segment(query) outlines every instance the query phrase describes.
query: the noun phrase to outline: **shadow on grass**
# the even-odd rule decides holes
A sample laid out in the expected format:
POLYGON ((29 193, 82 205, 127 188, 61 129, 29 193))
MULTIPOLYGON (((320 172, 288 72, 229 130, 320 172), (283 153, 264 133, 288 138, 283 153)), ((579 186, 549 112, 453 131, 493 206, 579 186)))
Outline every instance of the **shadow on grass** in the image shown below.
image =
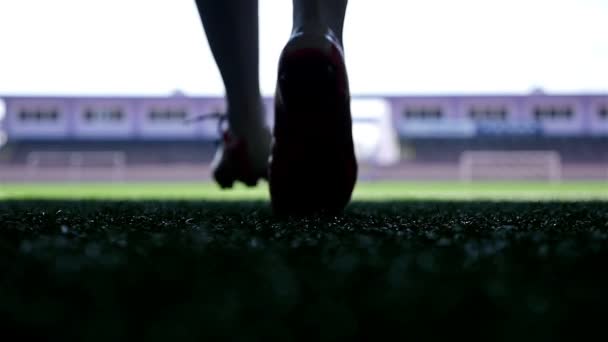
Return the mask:
POLYGON ((602 270, 608 260, 608 208, 605 202, 551 202, 421 201, 353 202, 342 216, 274 217, 267 201, 91 201, 13 200, 0 202, 0 323, 6 332, 36 340, 198 340, 205 339, 256 340, 279 338, 289 340, 375 339, 390 334, 397 338, 415 340, 459 336, 490 340, 550 340, 601 331, 603 316, 594 314, 608 305, 608 278, 602 270))

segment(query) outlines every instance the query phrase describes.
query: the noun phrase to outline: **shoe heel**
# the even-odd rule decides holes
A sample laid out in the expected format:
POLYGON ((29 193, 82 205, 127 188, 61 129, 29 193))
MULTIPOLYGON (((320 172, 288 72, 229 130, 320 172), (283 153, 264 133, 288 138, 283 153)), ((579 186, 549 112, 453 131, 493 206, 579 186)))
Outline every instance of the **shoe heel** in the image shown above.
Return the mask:
POLYGON ((329 58, 318 51, 312 49, 308 50, 301 50, 286 57, 287 61, 280 70, 278 82, 280 95, 284 100, 284 104, 290 111, 306 113, 308 117, 322 114, 322 112, 335 107, 336 100, 344 98, 344 91, 339 83, 341 78, 339 66, 332 62, 329 58))

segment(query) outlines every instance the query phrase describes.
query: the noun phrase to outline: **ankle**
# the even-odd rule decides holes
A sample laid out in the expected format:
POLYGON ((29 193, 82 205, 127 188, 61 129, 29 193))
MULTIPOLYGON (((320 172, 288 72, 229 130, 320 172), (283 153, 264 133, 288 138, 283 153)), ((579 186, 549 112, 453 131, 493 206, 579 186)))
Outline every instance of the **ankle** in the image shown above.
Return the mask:
POLYGON ((228 110, 228 118, 231 131, 237 136, 247 140, 254 138, 260 134, 260 131, 268 130, 268 125, 266 121, 265 110, 261 103, 257 105, 230 107, 228 110))

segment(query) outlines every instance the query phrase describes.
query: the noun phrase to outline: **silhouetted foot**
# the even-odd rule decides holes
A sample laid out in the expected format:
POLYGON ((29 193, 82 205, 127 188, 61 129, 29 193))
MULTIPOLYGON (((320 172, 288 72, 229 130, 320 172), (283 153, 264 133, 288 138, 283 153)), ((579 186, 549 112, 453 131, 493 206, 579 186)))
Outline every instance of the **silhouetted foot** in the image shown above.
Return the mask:
POLYGON ((275 125, 269 176, 271 201, 274 212, 280 214, 305 214, 321 212, 335 213, 341 212, 350 200, 357 176, 357 168, 352 135, 352 122, 350 110, 350 92, 342 47, 330 31, 322 33, 305 32, 294 34, 283 50, 279 62, 277 87, 275 97, 275 125))
POLYGON ((217 150, 212 163, 213 177, 220 187, 225 189, 233 186, 235 182, 239 181, 248 186, 256 186, 260 179, 268 179, 268 163, 270 151, 271 133, 266 127, 252 129, 248 137, 238 137, 228 128, 224 128, 221 133, 222 138, 222 142, 217 150))

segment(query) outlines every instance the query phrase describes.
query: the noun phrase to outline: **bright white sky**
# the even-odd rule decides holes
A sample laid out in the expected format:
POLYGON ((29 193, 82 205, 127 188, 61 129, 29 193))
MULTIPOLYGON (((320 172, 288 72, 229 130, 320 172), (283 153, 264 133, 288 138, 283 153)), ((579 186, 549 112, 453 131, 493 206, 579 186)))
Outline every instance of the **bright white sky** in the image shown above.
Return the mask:
MULTIPOLYGON (((608 92, 608 0, 350 0, 345 27, 345 46, 353 94, 487 93, 526 92, 538 86, 549 92, 608 92)), ((0 0, 0 94, 54 94, 167 95, 177 88, 191 95, 222 95, 223 86, 206 41, 193 0, 0 0)), ((291 23, 291 0, 260 0, 261 78, 262 93, 270 96, 274 89, 278 54, 289 35, 291 23)))

